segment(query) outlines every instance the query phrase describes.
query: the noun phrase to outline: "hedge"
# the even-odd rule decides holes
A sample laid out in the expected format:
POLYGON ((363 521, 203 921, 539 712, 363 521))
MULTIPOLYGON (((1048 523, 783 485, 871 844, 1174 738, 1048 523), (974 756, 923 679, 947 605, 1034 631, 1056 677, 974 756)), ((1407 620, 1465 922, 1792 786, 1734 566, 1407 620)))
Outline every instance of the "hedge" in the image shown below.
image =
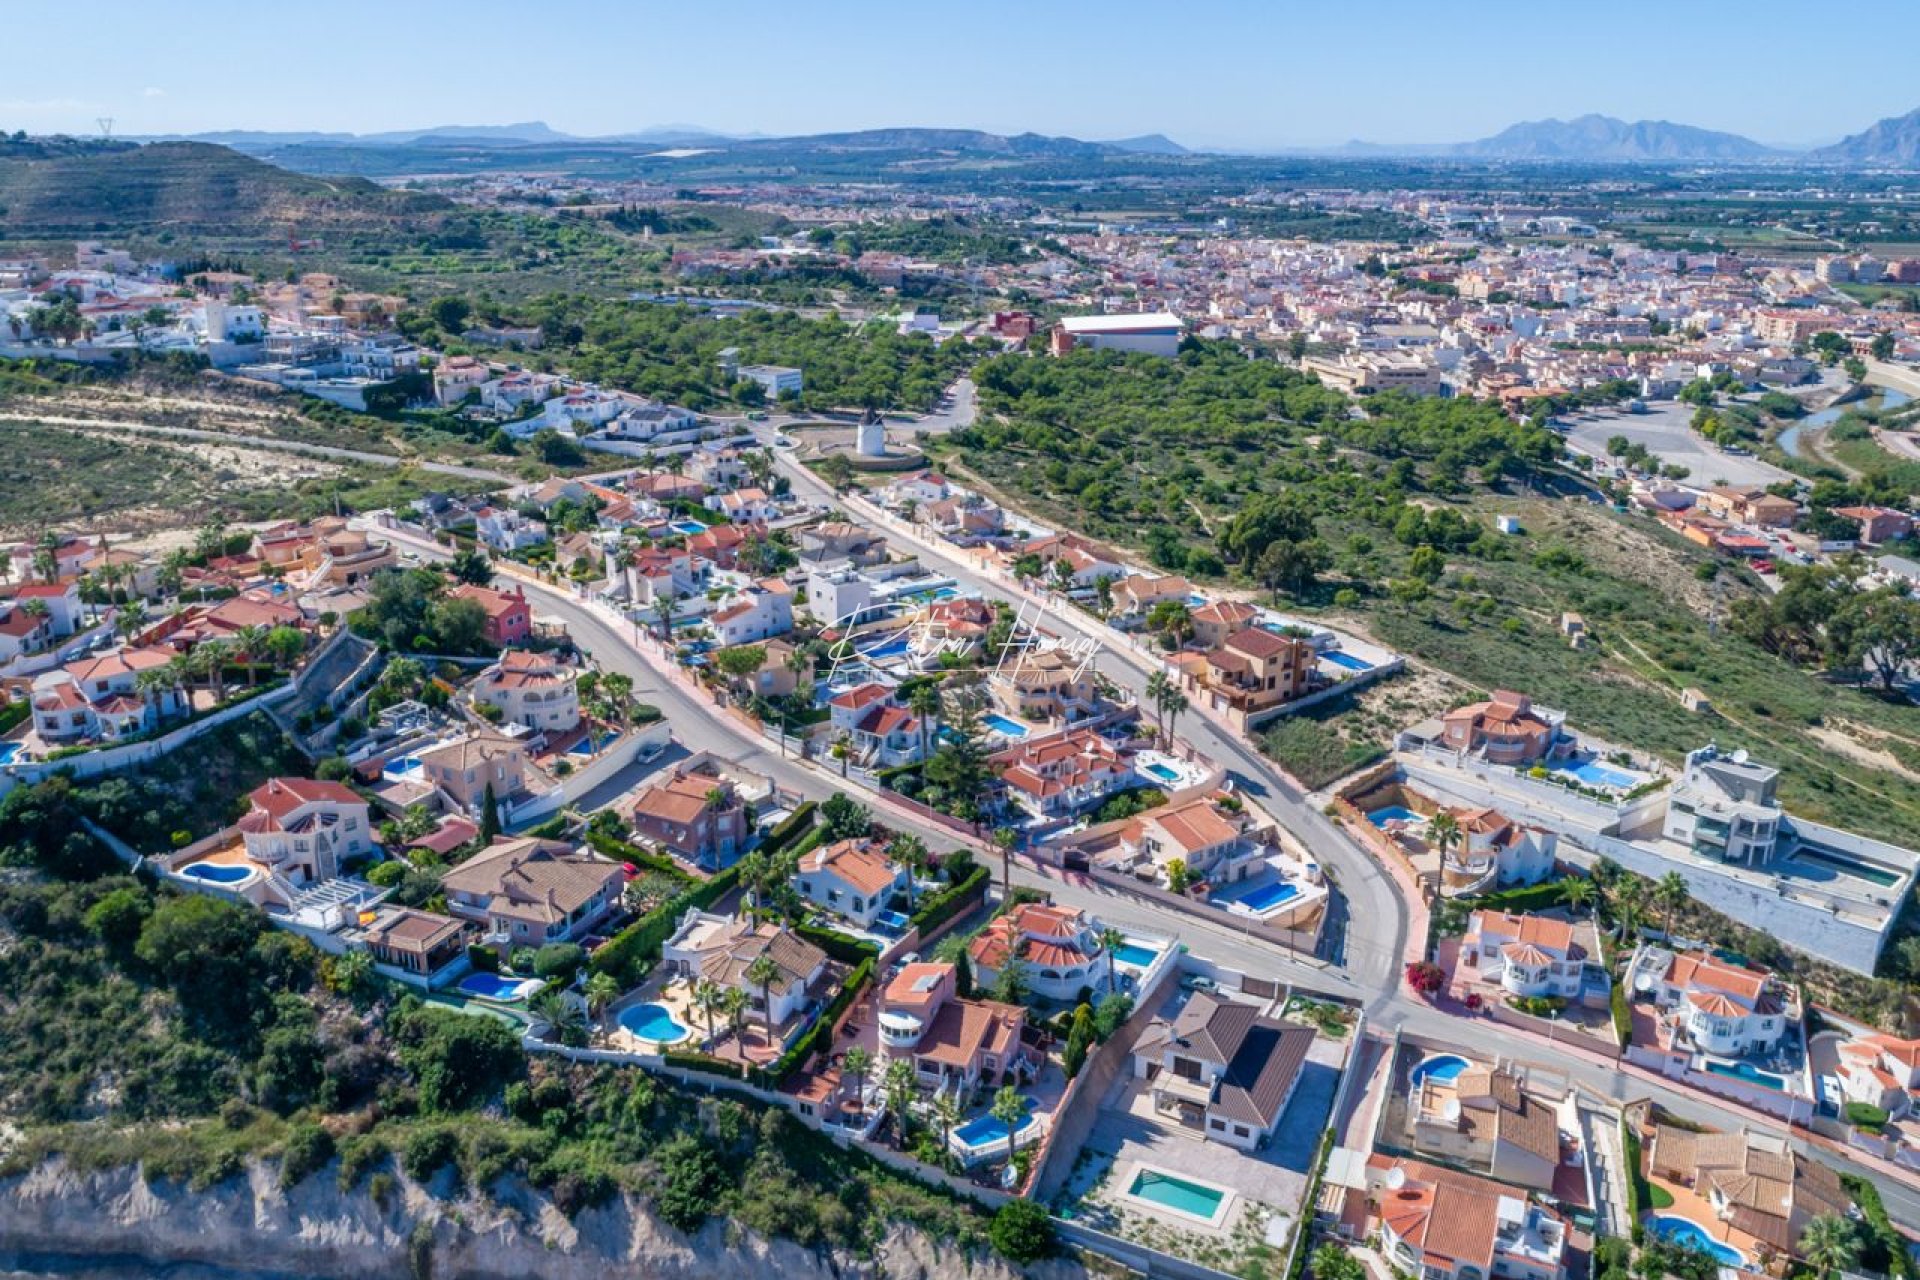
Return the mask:
POLYGON ((825 926, 803 923, 794 927, 794 932, 800 937, 817 946, 831 958, 842 963, 853 964, 877 957, 879 949, 875 944, 825 926))
POLYGON ((1564 904, 1564 886, 1562 880, 1548 880, 1543 883, 1485 894, 1471 900, 1476 908, 1524 913, 1547 909, 1564 904))
POLYGON ((664 1062, 669 1067, 723 1076, 737 1080, 743 1078, 744 1070, 741 1064, 716 1058, 703 1053, 667 1051, 664 1055, 664 1062))
POLYGON ((595 952, 589 963, 590 971, 611 974, 626 987, 636 986, 659 959, 662 947, 689 908, 706 909, 736 886, 740 871, 736 865, 660 904, 621 931, 595 952))
POLYGON ((761 1083, 769 1087, 778 1087, 818 1050, 823 1037, 829 1046, 839 1020, 871 979, 877 958, 869 954, 853 970, 827 1007, 800 1038, 770 1066, 759 1073, 761 1083))
POLYGON ((817 805, 810 800, 802 803, 766 835, 761 847, 764 852, 771 854, 779 851, 812 827, 814 815, 817 805))
POLYGON ((1625 1048, 1631 1043, 1632 1035, 1631 1014, 1623 984, 1616 982, 1612 987, 1610 998, 1612 1019, 1620 1047, 1625 1048))
POLYGON ((924 941, 927 934, 945 924, 983 896, 992 874, 991 869, 976 863, 966 877, 945 889, 930 895, 919 904, 910 921, 924 941))
POLYGON ((1633 1225, 1633 1235, 1636 1243, 1642 1238, 1641 1218, 1651 1199, 1651 1187, 1643 1170, 1639 1135, 1624 1114, 1621 1120, 1621 1145, 1623 1157, 1627 1165, 1627 1201, 1628 1219, 1633 1225))
POLYGON ((646 870, 673 876, 684 882, 690 880, 690 876, 670 858, 652 853, 602 832, 589 829, 586 834, 586 842, 597 852, 616 861, 633 864, 646 870))
POLYGON ((1844 1173, 1840 1175, 1843 1185, 1858 1206, 1876 1244, 1886 1252, 1887 1272, 1898 1280, 1910 1280, 1916 1274, 1903 1237, 1891 1221, 1877 1185, 1869 1178, 1844 1173))

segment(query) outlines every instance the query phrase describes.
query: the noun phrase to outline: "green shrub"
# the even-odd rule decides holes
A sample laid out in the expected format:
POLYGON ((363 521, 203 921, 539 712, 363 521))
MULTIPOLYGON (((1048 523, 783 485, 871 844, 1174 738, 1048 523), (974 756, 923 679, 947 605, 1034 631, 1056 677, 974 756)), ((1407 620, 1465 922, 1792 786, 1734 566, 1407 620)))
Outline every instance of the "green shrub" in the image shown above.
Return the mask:
POLYGON ((877 956, 879 949, 874 943, 856 938, 834 929, 807 923, 794 926, 794 933, 817 946, 831 958, 842 963, 855 964, 877 956))
POLYGON ((975 864, 963 879, 921 900, 911 918, 911 925, 918 930, 923 940, 930 934, 983 898, 992 873, 988 867, 975 864))
POLYGON ((1846 1104, 1844 1112, 1847 1123, 1855 1127, 1869 1132, 1878 1133, 1890 1121, 1889 1113, 1884 1109, 1862 1102, 1853 1101, 1846 1104))
POLYGON ((325 1166, 334 1157, 335 1145, 331 1133, 316 1123, 301 1123, 294 1126, 290 1131, 283 1150, 280 1184, 283 1188, 292 1188, 325 1166))
POLYGON ((766 834, 760 849, 770 856, 785 849, 787 845, 797 840, 813 827, 816 803, 812 801, 805 801, 766 834))
POLYGON ((764 1081, 776 1088, 806 1062, 823 1042, 831 1044, 837 1022, 871 979, 876 959, 870 954, 858 964, 823 1012, 814 1022, 775 1062, 760 1073, 764 1081))
POLYGON ((453 1129, 435 1126, 417 1130, 408 1137, 402 1152, 402 1165, 409 1176, 420 1182, 428 1181, 445 1166, 456 1165, 461 1152, 459 1139, 453 1129))
POLYGON ((551 943, 541 947, 535 955, 533 966, 535 975, 546 980, 564 982, 571 979, 586 961, 586 955, 583 948, 573 943, 551 943))
POLYGON ((996 1250, 1003 1256, 1016 1263, 1025 1264, 1051 1256, 1056 1246, 1053 1223, 1045 1208, 1031 1200, 1022 1198, 1007 1201, 995 1214, 989 1228, 989 1236, 996 1250))

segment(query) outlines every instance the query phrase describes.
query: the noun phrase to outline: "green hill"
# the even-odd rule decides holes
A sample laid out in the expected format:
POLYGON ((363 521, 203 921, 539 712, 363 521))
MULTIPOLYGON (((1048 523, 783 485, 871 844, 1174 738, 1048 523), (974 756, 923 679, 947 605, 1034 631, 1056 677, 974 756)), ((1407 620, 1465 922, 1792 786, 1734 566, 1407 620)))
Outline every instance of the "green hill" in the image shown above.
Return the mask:
POLYGON ((118 234, 159 229, 241 231, 277 226, 379 225, 443 211, 452 206, 441 197, 387 190, 360 178, 326 178, 290 172, 217 145, 174 142, 137 146, 58 139, 0 140, 0 235, 118 234))

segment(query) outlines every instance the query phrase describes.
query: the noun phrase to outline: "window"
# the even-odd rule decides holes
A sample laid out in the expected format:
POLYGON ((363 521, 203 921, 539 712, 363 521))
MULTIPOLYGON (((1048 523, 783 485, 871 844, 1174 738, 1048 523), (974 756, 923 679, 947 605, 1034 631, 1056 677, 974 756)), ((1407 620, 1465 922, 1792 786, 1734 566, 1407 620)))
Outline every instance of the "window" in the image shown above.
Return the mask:
POLYGON ((1250 1130, 1245 1126, 1236 1124, 1233 1130, 1236 1136, 1242 1138, 1246 1138, 1250 1136, 1250 1130))

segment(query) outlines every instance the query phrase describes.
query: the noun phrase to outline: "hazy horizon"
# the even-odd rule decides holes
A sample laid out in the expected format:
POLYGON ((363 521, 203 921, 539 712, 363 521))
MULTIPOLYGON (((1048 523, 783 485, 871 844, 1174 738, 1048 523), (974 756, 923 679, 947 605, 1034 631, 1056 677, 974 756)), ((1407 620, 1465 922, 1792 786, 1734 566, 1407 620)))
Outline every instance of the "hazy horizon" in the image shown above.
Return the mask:
MULTIPOLYGON (((994 3, 960 12, 905 9, 854 0, 802 23, 788 6, 745 0, 723 16, 645 3, 611 10, 580 0, 553 0, 536 11, 494 0, 399 9, 346 0, 322 26, 293 11, 211 0, 185 14, 173 9, 116 9, 111 44, 87 43, 83 62, 55 57, 74 37, 72 11, 36 1, 9 6, 8 27, 20 52, 0 93, 0 129, 92 134, 106 115, 119 136, 257 130, 367 133, 536 121, 582 137, 629 133, 675 120, 726 134, 792 135, 889 127, 948 127, 1114 139, 1158 132, 1191 147, 1253 151, 1336 146, 1351 140, 1409 146, 1480 139, 1519 121, 1593 114, 1676 122, 1790 147, 1824 144, 1920 105, 1920 94, 1900 77, 1863 74, 1862 57, 1788 66, 1810 29, 1803 8, 1780 1, 1540 6, 1492 0, 1464 12, 1393 0, 1338 14, 1295 4, 1180 10, 1121 0, 1093 14, 994 3)), ((1920 6, 1869 0, 1824 9, 1819 30, 1890 50, 1920 36, 1920 6)))

